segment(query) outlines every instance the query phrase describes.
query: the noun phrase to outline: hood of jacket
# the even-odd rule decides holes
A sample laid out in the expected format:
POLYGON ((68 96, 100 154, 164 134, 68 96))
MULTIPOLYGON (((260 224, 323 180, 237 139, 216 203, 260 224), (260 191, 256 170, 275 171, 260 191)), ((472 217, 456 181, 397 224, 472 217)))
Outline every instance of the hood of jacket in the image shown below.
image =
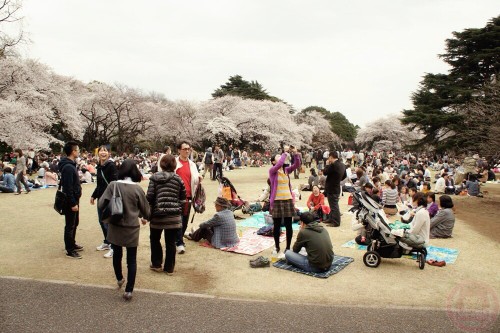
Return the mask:
POLYGON ((324 228, 324 227, 319 224, 319 222, 315 221, 316 222, 312 222, 306 225, 305 228, 306 229, 312 230, 316 232, 321 233, 324 228))
POLYGON ((168 182, 171 178, 175 176, 177 174, 174 172, 159 172, 157 173, 156 173, 152 176, 153 180, 159 184, 163 184, 168 182))
POLYGON ((63 157, 60 161, 58 165, 58 168, 59 172, 62 172, 63 168, 67 165, 71 164, 72 165, 76 168, 76 162, 66 157, 63 157))

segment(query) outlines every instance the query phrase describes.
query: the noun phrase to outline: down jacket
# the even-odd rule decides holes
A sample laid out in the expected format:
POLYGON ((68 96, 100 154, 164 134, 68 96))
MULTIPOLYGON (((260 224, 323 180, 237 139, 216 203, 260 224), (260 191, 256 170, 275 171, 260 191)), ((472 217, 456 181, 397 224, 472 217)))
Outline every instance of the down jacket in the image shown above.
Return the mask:
POLYGON ((147 200, 151 208, 151 218, 167 216, 181 216, 183 204, 186 198, 186 191, 182 180, 175 172, 156 172, 150 179, 147 195, 147 200))

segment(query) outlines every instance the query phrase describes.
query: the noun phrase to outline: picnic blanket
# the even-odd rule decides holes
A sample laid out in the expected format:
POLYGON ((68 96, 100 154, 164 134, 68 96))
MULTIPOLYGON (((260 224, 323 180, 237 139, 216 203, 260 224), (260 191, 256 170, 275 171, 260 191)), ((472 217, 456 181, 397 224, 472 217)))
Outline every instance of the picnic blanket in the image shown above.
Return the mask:
MULTIPOLYGON (((456 249, 447 248, 432 246, 427 247, 427 254, 426 258, 427 260, 431 259, 439 261, 444 261, 448 264, 454 264, 458 257, 459 251, 460 250, 456 249)), ((367 246, 358 244, 353 240, 352 240, 340 246, 347 248, 352 248, 366 251, 367 246)), ((416 255, 411 256, 413 257, 407 256, 402 256, 409 258, 416 259, 416 255)))
MULTIPOLYGON (((266 225, 264 215, 264 214, 268 212, 259 212, 254 214, 248 218, 238 223, 238 226, 241 227, 256 228, 258 229, 266 225)), ((299 230, 300 228, 298 224, 299 223, 292 223, 292 229, 295 230, 299 230)))
MULTIPOLYGON (((245 230, 240 238, 239 244, 233 247, 227 248, 221 248, 222 251, 232 252, 249 255, 254 255, 267 249, 274 246, 274 238, 259 235, 255 232, 259 229, 250 228, 245 230)), ((280 242, 285 241, 286 237, 283 232, 280 237, 280 242)))
POLYGON ((294 272, 299 273, 319 278, 326 278, 337 273, 343 269, 349 264, 355 260, 353 258, 340 256, 335 255, 330 270, 322 273, 317 273, 307 272, 299 268, 293 266, 286 263, 286 260, 281 260, 273 264, 274 267, 287 270, 294 272))

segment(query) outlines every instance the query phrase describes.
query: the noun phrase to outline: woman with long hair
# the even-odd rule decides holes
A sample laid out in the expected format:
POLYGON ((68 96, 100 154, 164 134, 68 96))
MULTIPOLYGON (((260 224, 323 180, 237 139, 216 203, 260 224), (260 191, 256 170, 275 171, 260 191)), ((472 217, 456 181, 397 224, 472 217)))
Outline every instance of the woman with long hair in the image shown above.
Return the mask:
POLYGON ((284 253, 280 253, 280 244, 279 240, 281 232, 281 225, 284 224, 286 228, 286 251, 290 249, 291 241, 293 234, 292 223, 292 219, 295 213, 294 204, 294 198, 292 193, 289 174, 299 167, 301 163, 301 158, 299 153, 295 149, 291 150, 294 155, 294 164, 286 167, 283 166, 288 156, 289 147, 285 146, 284 152, 280 155, 274 156, 271 160, 272 166, 269 171, 270 187, 270 212, 273 218, 274 224, 274 229, 273 234, 275 242, 275 249, 272 256, 277 256, 284 259, 284 253))
POLYGON ((127 278, 127 283, 123 297, 126 301, 131 299, 135 283, 137 267, 137 249, 139 241, 139 236, 140 228, 139 217, 141 217, 142 223, 146 224, 150 214, 150 208, 143 190, 138 183, 142 180, 142 175, 137 167, 136 162, 131 159, 125 159, 118 172, 118 180, 110 183, 98 201, 98 206, 102 211, 107 207, 112 197, 114 192, 121 197, 123 208, 123 218, 117 219, 112 216, 105 219, 103 223, 108 223, 107 239, 110 243, 113 250, 113 266, 119 289, 125 282, 122 271, 123 246, 127 248, 127 265, 128 269, 127 278))
MULTIPOLYGON (((91 205, 94 205, 96 200, 100 198, 108 186, 110 182, 114 181, 118 179, 118 173, 116 165, 110 156, 110 152, 106 146, 100 146, 98 149, 99 162, 96 169, 97 183, 96 187, 91 197, 90 201, 91 205)), ((109 251, 103 256, 106 258, 113 258, 113 250, 110 245, 110 243, 107 239, 108 224, 104 223, 102 218, 103 210, 98 207, 97 206, 98 221, 103 233, 104 239, 101 245, 96 247, 96 251, 109 251)))

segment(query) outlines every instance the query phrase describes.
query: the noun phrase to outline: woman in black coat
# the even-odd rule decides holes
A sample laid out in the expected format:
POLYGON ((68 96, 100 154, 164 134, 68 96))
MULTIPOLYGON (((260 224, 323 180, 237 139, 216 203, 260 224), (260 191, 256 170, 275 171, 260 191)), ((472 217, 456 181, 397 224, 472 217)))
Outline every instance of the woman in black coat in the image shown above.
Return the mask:
MULTIPOLYGON (((109 183, 118 179, 118 175, 117 168, 114 162, 110 157, 110 153, 106 146, 100 146, 98 150, 99 163, 96 168, 97 180, 97 185, 91 197, 90 201, 91 205, 95 205, 95 200, 100 198, 106 189, 109 183)), ((98 221, 101 227, 104 237, 103 243, 95 248, 99 251, 109 251, 103 256, 106 258, 113 258, 113 251, 108 240, 107 241, 108 224, 103 223, 102 214, 102 210, 97 207, 98 217, 98 221)))

